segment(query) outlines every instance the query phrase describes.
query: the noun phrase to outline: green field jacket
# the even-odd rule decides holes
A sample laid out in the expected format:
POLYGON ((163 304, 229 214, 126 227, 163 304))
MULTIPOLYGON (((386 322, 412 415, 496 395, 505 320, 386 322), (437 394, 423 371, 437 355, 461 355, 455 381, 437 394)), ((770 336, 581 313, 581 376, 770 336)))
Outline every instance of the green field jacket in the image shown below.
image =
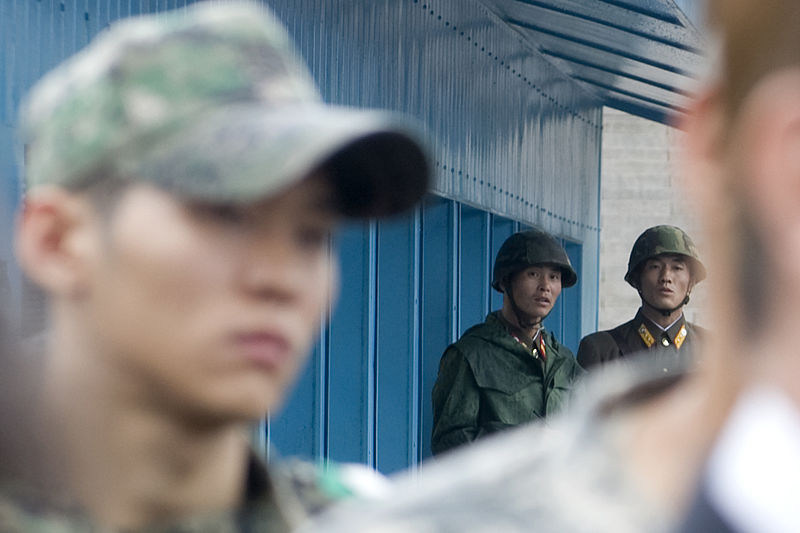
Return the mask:
POLYGON ((573 381, 583 373, 570 350, 558 342, 552 333, 543 330, 547 356, 545 361, 534 357, 529 350, 511 335, 496 311, 488 315, 485 322, 469 328, 458 341, 447 348, 441 359, 438 376, 432 392, 433 415, 432 452, 436 454, 494 432, 548 416, 559 409, 571 388, 573 381))

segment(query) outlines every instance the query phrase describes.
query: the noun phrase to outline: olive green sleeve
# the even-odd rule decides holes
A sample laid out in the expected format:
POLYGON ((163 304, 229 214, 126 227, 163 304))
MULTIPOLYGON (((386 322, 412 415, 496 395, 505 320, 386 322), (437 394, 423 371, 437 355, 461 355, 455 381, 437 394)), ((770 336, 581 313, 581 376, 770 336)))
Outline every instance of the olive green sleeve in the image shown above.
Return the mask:
POLYGON ((449 449, 475 440, 479 435, 480 390, 469 365, 461 351, 454 345, 447 349, 441 359, 438 376, 432 392, 433 417, 432 448, 433 454, 438 454, 449 449))

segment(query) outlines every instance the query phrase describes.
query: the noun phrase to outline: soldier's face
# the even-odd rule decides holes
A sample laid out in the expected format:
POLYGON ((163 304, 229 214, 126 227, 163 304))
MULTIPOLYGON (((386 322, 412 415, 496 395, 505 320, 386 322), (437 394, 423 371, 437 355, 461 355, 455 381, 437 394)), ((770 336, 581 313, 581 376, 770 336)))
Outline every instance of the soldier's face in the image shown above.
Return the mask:
POLYGON ((561 270, 549 266, 543 265, 529 267, 512 277, 511 282, 514 299, 519 309, 533 319, 542 319, 549 314, 556 302, 562 288, 561 279, 561 270))
POLYGON ((658 309, 671 309, 680 306, 691 287, 691 272, 685 259, 679 255, 664 254, 646 261, 642 270, 640 282, 640 288, 644 302, 658 309))
POLYGON ((189 417, 218 420, 245 420, 259 417, 277 406, 304 361, 324 313, 328 308, 336 278, 329 248, 329 236, 338 219, 328 201, 332 195, 325 181, 316 176, 257 204, 243 206, 184 203, 149 185, 135 185, 124 194, 90 255, 84 320, 92 324, 103 363, 128 375, 132 391, 167 409, 175 409, 189 417))

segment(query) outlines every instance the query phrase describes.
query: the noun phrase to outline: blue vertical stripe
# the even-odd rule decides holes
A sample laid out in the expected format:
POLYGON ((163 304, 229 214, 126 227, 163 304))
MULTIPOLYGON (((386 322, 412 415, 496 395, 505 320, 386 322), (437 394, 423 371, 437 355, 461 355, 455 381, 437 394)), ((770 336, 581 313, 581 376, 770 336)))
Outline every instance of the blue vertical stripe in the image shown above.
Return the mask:
MULTIPOLYGON (((561 236, 581 277, 581 286, 563 292, 554 327, 569 347, 596 325, 598 259, 600 108, 534 51, 521 46, 517 36, 485 15, 477 2, 438 0, 426 9, 413 0, 326 0, 274 0, 269 2, 288 26, 328 101, 340 104, 388 108, 411 114, 423 123, 430 136, 436 176, 433 192, 415 212, 391 221, 350 224, 336 239, 341 268, 342 290, 304 370, 281 411, 265 419, 253 430, 255 446, 263 453, 364 463, 389 472, 417 463, 430 455, 431 391, 442 352, 450 342, 502 304, 502 296, 489 287, 494 256, 504 239, 518 228, 536 226, 561 236), (528 82, 498 64, 510 59, 528 82)), ((5 0, 0 3, 0 59, 3 72, 0 96, 0 197, 15 205, 20 197, 12 148, 17 112, 22 95, 41 76, 118 18, 186 5, 194 0, 5 0)), ((10 234, 0 239, 1 260, 11 263, 10 234)))

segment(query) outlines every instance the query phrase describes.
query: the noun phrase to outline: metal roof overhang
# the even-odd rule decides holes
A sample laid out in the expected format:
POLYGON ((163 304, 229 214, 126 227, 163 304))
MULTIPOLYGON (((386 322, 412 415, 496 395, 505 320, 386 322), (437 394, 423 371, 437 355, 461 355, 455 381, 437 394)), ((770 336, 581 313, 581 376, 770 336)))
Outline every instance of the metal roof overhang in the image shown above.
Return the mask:
POLYGON ((701 14, 697 0, 483 0, 487 6, 560 70, 597 97, 604 105, 662 123, 673 124, 676 117, 684 111, 689 91, 703 68, 703 37, 699 30, 701 14))

